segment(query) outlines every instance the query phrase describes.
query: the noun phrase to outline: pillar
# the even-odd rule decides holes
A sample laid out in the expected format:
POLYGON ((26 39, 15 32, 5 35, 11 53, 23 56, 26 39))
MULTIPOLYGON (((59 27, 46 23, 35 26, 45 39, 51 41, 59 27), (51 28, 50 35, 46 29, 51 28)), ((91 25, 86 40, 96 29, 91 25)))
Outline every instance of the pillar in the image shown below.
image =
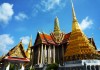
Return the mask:
POLYGON ((6 70, 6 64, 8 63, 4 62, 3 70, 6 70))
POLYGON ((91 70, 91 65, 90 66, 89 65, 90 69, 91 70))
POLYGON ((94 66, 94 70, 96 70, 96 66, 94 66))
POLYGON ((64 64, 64 46, 62 44, 62 60, 64 64))
POLYGON ((32 55, 31 59, 32 57, 31 61, 32 59, 31 63, 33 64, 31 64, 33 68, 34 58, 34 50, 33 52, 34 49, 33 48, 31 49, 32 55))
POLYGON ((14 70, 16 70, 17 66, 16 68, 16 64, 14 64, 14 70))
POLYGON ((38 48, 38 65, 40 62, 39 63, 40 60, 40 45, 38 48))
POLYGON ((9 70, 10 68, 10 64, 9 62, 6 68, 6 70, 9 70))
POLYGON ((20 70, 24 70, 25 69, 23 63, 22 66, 20 70))
POLYGON ((55 63, 55 46, 53 46, 53 63, 55 63))
POLYGON ((88 70, 87 67, 86 63, 84 61, 84 70, 88 70))
POLYGON ((18 65, 18 70, 20 70, 20 62, 18 65))
POLYGON ((41 46, 41 65, 43 62, 43 43, 41 46))
POLYGON ((43 44, 43 48, 42 59, 42 63, 44 64, 45 53, 44 50, 44 46, 43 44))
POLYGON ((44 49, 45 55, 44 62, 47 63, 47 55, 46 44, 45 46, 45 51, 44 49))
POLYGON ((51 57, 50 50, 50 45, 48 48, 48 64, 52 63, 50 61, 50 55, 51 57))

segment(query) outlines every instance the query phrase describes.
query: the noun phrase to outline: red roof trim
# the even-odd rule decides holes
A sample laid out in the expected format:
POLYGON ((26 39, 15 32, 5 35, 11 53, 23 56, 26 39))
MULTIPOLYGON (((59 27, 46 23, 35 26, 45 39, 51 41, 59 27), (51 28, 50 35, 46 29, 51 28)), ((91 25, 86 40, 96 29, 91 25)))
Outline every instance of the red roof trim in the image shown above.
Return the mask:
POLYGON ((16 61, 28 62, 31 61, 27 58, 23 58, 13 57, 8 56, 3 59, 7 60, 16 61))

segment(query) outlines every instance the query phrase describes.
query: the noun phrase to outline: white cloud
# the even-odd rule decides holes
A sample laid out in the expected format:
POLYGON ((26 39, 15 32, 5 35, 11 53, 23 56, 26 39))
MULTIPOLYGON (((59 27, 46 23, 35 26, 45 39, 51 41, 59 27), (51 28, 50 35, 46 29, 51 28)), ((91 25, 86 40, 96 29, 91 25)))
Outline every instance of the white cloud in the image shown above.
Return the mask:
POLYGON ((20 40, 22 40, 22 42, 24 45, 28 45, 29 43, 30 37, 28 36, 23 36, 25 37, 21 37, 20 40))
POLYGON ((15 19, 20 21, 28 18, 26 14, 22 13, 19 13, 16 17, 15 15, 15 19))
POLYGON ((88 29, 86 28, 91 28, 92 24, 93 26, 93 21, 87 17, 84 19, 83 19, 80 25, 80 26, 82 29, 83 30, 88 29))
POLYGON ((66 3, 67 0, 40 0, 40 3, 35 5, 34 9, 33 10, 33 15, 35 12, 35 16, 39 11, 46 12, 50 12, 48 11, 57 12, 59 10, 60 10, 65 7, 66 3))
POLYGON ((13 37, 12 37, 8 34, 4 34, 0 35, 0 53, 4 54, 8 52, 7 46, 8 48, 10 44, 11 46, 14 42, 13 37))
POLYGON ((42 6, 44 6, 44 11, 49 11, 55 8, 55 7, 60 5, 60 0, 50 0, 46 1, 48 0, 43 0, 41 3, 42 6))
POLYGON ((64 1, 60 0, 42 0, 41 3, 41 4, 43 8, 44 13, 45 11, 49 11, 59 8, 63 8, 65 6, 66 2, 63 0, 64 1))
POLYGON ((0 22, 4 22, 2 23, 7 24, 8 22, 12 17, 14 13, 13 8, 13 4, 5 3, 4 3, 0 5, 0 22))

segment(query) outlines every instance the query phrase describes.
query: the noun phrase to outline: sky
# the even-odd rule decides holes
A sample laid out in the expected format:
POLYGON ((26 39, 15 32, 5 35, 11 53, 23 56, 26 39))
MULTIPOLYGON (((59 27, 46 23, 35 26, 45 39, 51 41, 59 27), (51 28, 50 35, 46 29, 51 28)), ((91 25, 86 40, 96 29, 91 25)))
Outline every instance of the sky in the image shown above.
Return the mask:
MULTIPOLYGON (((56 16, 58 17, 61 31, 67 33, 71 32, 72 28, 72 11, 71 4, 70 0, 0 0, 0 55, 2 55, 6 54, 9 50, 15 46, 22 40, 23 44, 26 50, 31 36, 32 36, 32 43, 34 44, 35 39, 38 32, 43 32, 49 34, 53 31, 54 27, 54 20, 56 17, 56 16)), ((81 27, 83 31, 86 35, 89 39, 89 37, 93 37, 96 45, 99 51, 100 49, 100 9, 99 4, 100 6, 100 0, 72 0, 73 2, 76 14, 76 16, 81 27)))

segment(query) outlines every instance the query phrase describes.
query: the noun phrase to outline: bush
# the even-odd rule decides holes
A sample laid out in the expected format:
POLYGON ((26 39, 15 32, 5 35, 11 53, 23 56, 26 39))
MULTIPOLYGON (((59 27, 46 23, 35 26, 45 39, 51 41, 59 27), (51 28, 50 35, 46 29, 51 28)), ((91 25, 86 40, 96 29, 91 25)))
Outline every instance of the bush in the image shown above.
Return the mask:
POLYGON ((14 64, 10 64, 10 70, 14 70, 14 64))
POLYGON ((54 63, 55 64, 50 64, 48 65, 46 70, 57 70, 58 68, 58 64, 54 63))

